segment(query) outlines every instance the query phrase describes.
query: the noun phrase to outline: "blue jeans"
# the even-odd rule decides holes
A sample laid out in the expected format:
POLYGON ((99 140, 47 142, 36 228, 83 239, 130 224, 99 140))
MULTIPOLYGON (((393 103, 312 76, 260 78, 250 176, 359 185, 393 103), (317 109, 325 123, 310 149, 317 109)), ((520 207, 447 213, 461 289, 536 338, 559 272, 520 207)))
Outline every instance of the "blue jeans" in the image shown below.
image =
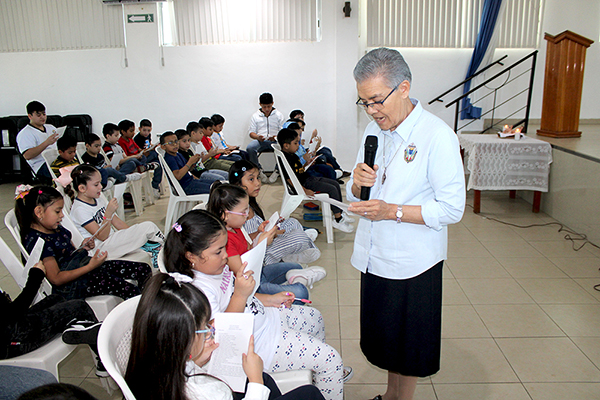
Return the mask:
POLYGON ((318 161, 306 171, 310 176, 319 177, 323 177, 336 180, 336 174, 334 169, 330 166, 326 164, 318 164, 318 161))
POLYGON ((338 164, 336 159, 333 155, 331 150, 330 149, 326 147, 321 147, 317 152, 318 155, 321 155, 325 157, 326 164, 327 163, 332 165, 334 169, 339 170, 337 169, 341 170, 342 169, 340 165, 338 164))
POLYGON ((260 168, 260 165, 258 159, 258 152, 273 152, 272 144, 277 143, 274 141, 265 140, 261 142, 257 140, 253 140, 247 147, 247 149, 249 160, 260 168))
POLYGON ((155 152, 150 152, 149 156, 143 156, 139 159, 144 165, 151 162, 155 162, 159 163, 159 165, 153 172, 152 186, 154 189, 158 189, 162 180, 162 166, 161 168, 158 158, 158 154, 155 152))
MULTIPOLYGON (((285 276, 288 271, 294 269, 302 269, 301 265, 294 263, 289 263, 282 262, 263 266, 260 285, 258 289, 258 293, 270 294, 274 294, 286 291, 293 292, 296 298, 308 299, 309 293, 307 287, 300 283, 288 284, 285 276)), ((299 304, 304 304, 300 302, 295 302, 299 304)))
POLYGON ((0 365, 0 400, 15 400, 24 393, 28 391, 43 385, 57 383, 56 378, 49 372, 43 370, 31 368, 8 365, 0 365))
POLYGON ((125 174, 120 171, 118 171, 113 168, 107 167, 108 168, 103 168, 99 169, 99 171, 101 175, 101 184, 103 188, 106 187, 108 178, 110 177, 114 178, 116 182, 114 183, 122 183, 126 181, 126 174, 125 174))
POLYGON ((187 195, 202 194, 206 194, 210 193, 210 188, 213 181, 205 179, 194 179, 188 183, 183 189, 187 195))
POLYGON ((136 171, 138 167, 139 167, 143 166, 142 162, 136 159, 130 159, 120 164, 119 171, 120 172, 126 175, 127 175, 136 171))

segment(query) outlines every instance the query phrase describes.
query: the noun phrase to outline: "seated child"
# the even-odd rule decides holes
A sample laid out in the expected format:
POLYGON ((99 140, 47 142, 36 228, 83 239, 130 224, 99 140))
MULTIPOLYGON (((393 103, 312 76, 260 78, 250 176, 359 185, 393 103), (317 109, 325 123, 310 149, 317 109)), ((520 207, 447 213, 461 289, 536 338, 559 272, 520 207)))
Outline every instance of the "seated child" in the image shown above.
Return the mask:
MULTIPOLYGON (((314 242, 319 233, 314 229, 304 230, 301 224, 294 218, 288 218, 279 224, 281 231, 267 248, 265 259, 265 265, 281 261, 306 264, 317 260, 320 256, 320 252, 314 242)), ((250 208, 248 218, 244 225, 244 229, 250 234, 254 234, 266 218, 257 200, 262 185, 259 177, 259 168, 255 165, 248 161, 237 161, 231 168, 229 176, 229 183, 239 186, 245 190, 249 197, 250 208)), ((315 282, 325 277, 320 275, 303 277, 297 274, 298 281, 309 287, 315 282)), ((290 283, 295 282, 290 279, 290 283)))
POLYGON ((110 167, 106 162, 104 155, 100 153, 101 147, 101 139, 96 135, 92 133, 85 136, 85 141, 86 151, 82 156, 83 163, 91 165, 98 169, 100 171, 102 178, 101 182, 104 188, 106 186, 104 181, 106 176, 108 180, 113 179, 116 184, 131 181, 135 181, 141 179, 141 174, 134 172, 125 175, 122 171, 110 167))
MULTIPOLYGON (((343 170, 337 161, 331 150, 327 147, 320 146, 322 138, 318 137, 318 132, 315 128, 312 133, 310 143, 314 140, 318 140, 317 155, 322 156, 327 164, 333 167, 336 171, 338 180, 340 178, 349 177, 351 173, 343 170)), ((293 110, 290 114, 290 120, 285 123, 294 122, 298 122, 303 132, 305 127, 304 113, 300 110, 293 110)))
MULTIPOLYGON (((336 172, 333 167, 325 163, 325 160, 321 157, 316 155, 316 151, 310 152, 304 147, 301 140, 299 145, 299 149, 296 153, 298 156, 302 165, 305 166, 307 162, 311 162, 313 158, 317 157, 312 164, 309 169, 305 169, 308 174, 312 176, 322 177, 337 180, 336 172)), ((286 127, 297 132, 299 139, 302 137, 302 130, 297 122, 292 122, 286 127)), ((344 182, 338 179, 338 183, 343 184, 344 182)))
POLYGON ((71 166, 76 166, 80 164, 76 154, 76 150, 77 142, 74 137, 65 135, 57 140, 57 147, 59 155, 51 164, 52 171, 57 177, 61 175, 60 170, 61 168, 71 166))
POLYGON ((42 155, 43 151, 50 146, 54 146, 58 138, 58 134, 54 126, 46 123, 47 120, 46 109, 44 105, 38 101, 31 101, 26 107, 29 123, 18 133, 16 138, 19 151, 28 163, 37 179, 45 184, 52 185, 52 180, 51 175, 49 170, 42 155))
MULTIPOLYGON (((97 250, 91 258, 87 252, 95 247, 94 240, 87 239, 78 250, 71 241, 72 233, 60 225, 63 215, 64 200, 56 189, 42 186, 37 186, 19 196, 16 201, 15 210, 20 229, 22 244, 28 252, 32 251, 39 237, 45 240, 41 258, 46 268, 46 275, 53 288, 53 292, 61 295, 66 299, 80 299, 100 295, 113 295, 126 299, 139 295, 146 280, 152 273, 149 264, 119 260, 107 260, 108 254, 97 250)), ((99 176, 95 191, 100 192, 99 176)))
POLYGON ((122 148, 124 152, 127 156, 142 154, 138 160, 144 165, 151 163, 154 167, 153 179, 151 184, 154 190, 155 197, 159 198, 160 196, 159 188, 162 178, 162 170, 158 162, 158 158, 157 154, 152 147, 144 150, 140 149, 133 139, 135 132, 135 124, 129 120, 122 120, 118 125, 121 135, 122 136, 118 139, 118 143, 122 148))
POLYGON ((123 148, 117 143, 121 135, 118 126, 112 123, 106 123, 103 127, 103 134, 106 140, 102 148, 109 160, 112 160, 114 156, 118 154, 122 157, 116 169, 126 175, 128 175, 137 170, 139 172, 144 172, 155 168, 156 164, 151 164, 143 165, 140 159, 143 154, 139 153, 131 156, 125 154, 123 148))
POLYGON ((263 359, 265 372, 275 372, 300 368, 313 370, 313 382, 327 400, 342 399, 344 376, 348 377, 352 376, 350 368, 344 368, 341 358, 336 350, 325 342, 325 329, 321 313, 316 308, 291 305, 295 298, 292 293, 284 292, 274 295, 258 294, 251 296, 255 283, 252 273, 240 271, 234 276, 227 265, 228 256, 226 250, 228 238, 227 231, 220 219, 205 210, 192 210, 179 218, 167 236, 164 258, 167 271, 179 273, 205 294, 210 304, 212 314, 223 312, 245 312, 254 314, 254 334, 255 352, 263 359))
POLYGON ((225 150, 224 154, 221 155, 221 159, 236 161, 244 159, 245 160, 249 160, 249 156, 246 150, 240 150, 239 146, 234 146, 230 145, 226 142, 222 133, 223 128, 225 121, 224 117, 218 114, 213 114, 210 118, 214 124, 213 129, 213 133, 211 137, 212 143, 221 150, 225 150))
POLYGON ((218 154, 218 150, 214 147, 207 148, 203 145, 202 140, 204 138, 205 134, 209 136, 212 135, 211 127, 204 129, 199 123, 191 122, 187 124, 186 130, 190 133, 190 137, 192 144, 192 149, 196 154, 200 154, 202 156, 201 160, 207 169, 219 169, 228 172, 230 167, 234 161, 220 160, 212 158, 218 154))
POLYGON ((152 137, 151 133, 152 129, 152 124, 150 120, 146 119, 141 119, 139 126, 139 132, 133 139, 140 149, 144 150, 148 150, 148 149, 152 150, 157 146, 152 144, 152 137))
MULTIPOLYGON (((279 131, 277 138, 282 151, 298 179, 302 185, 306 195, 312 196, 317 192, 327 193, 332 198, 342 202, 342 196, 340 187, 338 182, 332 179, 311 176, 306 173, 300 162, 299 157, 295 154, 299 147, 299 138, 297 133, 290 129, 285 128, 279 131)), ((332 205, 331 208, 334 215, 333 227, 347 233, 351 233, 354 228, 345 219, 340 208, 332 205)), ((289 180, 285 171, 284 176, 289 180)))
MULTIPOLYGON (((201 179, 210 180, 211 183, 217 180, 227 180, 228 174, 224 171, 216 169, 207 170, 201 160, 199 159, 197 163, 191 168, 190 173, 196 177, 201 179)), ((184 156, 187 161, 196 154, 191 149, 191 142, 189 133, 185 130, 179 129, 175 131, 175 133, 179 141, 179 148, 178 152, 184 156)))
POLYGON ((29 270, 27 282, 20 294, 13 301, 8 294, 0 289, 0 359, 7 359, 19 356, 34 351, 54 339, 56 335, 64 332, 63 338, 66 343, 71 344, 87 343, 97 356, 97 334, 100 326, 93 311, 87 303, 81 299, 66 300, 57 294, 51 294, 32 306, 43 280, 46 276, 46 270, 43 262, 39 261, 29 270))
MULTIPOLYGON (((215 377, 208 375, 205 366, 210 359, 213 351, 219 346, 214 340, 214 329, 211 323, 212 316, 211 307, 205 295, 189 282, 190 278, 179 274, 168 275, 161 273, 152 277, 143 293, 134 318, 131 340, 131 350, 125 375, 126 382, 137 399, 154 400, 190 399, 197 400, 233 400, 233 393, 226 383, 215 377)), ((317 388, 311 385, 302 386, 282 396, 272 378, 263 373, 263 361, 254 351, 254 342, 251 337, 247 352, 242 359, 242 365, 248 380, 245 396, 247 400, 287 399, 292 400, 313 400, 324 399, 317 388)))
MULTIPOLYGON (((228 266, 235 273, 244 268, 240 256, 252 248, 252 241, 261 233, 259 241, 266 240, 270 246, 276 234, 281 233, 276 226, 267 232, 263 231, 268 221, 263 222, 254 233, 249 235, 243 231, 243 226, 247 219, 250 208, 248 195, 241 187, 227 184, 223 184, 219 182, 211 187, 211 194, 207 206, 207 210, 221 219, 226 226, 228 238, 226 250, 228 255, 228 266)), ((301 265, 294 263, 276 262, 270 263, 264 263, 260 280, 259 293, 274 294, 285 291, 291 291, 298 299, 308 299, 308 290, 302 282, 290 283, 285 280, 288 273, 293 273, 299 276, 320 276, 315 281, 323 279, 326 275, 326 271, 321 267, 311 267, 303 270, 301 265)))
POLYGON ((197 178, 190 173, 190 169, 194 168, 196 164, 201 158, 200 154, 196 154, 187 159, 178 151, 179 147, 179 142, 175 133, 169 131, 164 133, 160 137, 161 148, 165 151, 164 159, 172 171, 174 176, 179 182, 185 193, 189 195, 200 194, 206 194, 210 192, 211 181, 197 178))
POLYGON ((141 249, 148 252, 155 259, 164 241, 164 236, 158 227, 152 222, 146 221, 130 226, 120 219, 115 213, 118 207, 118 200, 114 198, 107 202, 98 189, 100 178, 99 172, 95 167, 85 164, 77 167, 72 171, 71 176, 73 180, 72 184, 76 194, 70 214, 75 225, 85 239, 93 237, 95 241, 95 248, 109 253, 112 259, 117 259, 141 249))

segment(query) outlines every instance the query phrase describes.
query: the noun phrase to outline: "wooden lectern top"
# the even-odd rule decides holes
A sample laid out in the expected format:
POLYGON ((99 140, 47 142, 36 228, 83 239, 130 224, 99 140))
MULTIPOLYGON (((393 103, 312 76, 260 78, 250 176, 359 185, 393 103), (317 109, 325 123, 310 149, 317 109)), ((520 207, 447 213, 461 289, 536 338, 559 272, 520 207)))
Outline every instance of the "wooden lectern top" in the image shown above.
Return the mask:
POLYGON ((555 36, 548 34, 550 33, 545 33, 544 39, 548 41, 553 43, 557 43, 565 39, 568 39, 588 48, 594 41, 571 31, 567 30, 555 36))

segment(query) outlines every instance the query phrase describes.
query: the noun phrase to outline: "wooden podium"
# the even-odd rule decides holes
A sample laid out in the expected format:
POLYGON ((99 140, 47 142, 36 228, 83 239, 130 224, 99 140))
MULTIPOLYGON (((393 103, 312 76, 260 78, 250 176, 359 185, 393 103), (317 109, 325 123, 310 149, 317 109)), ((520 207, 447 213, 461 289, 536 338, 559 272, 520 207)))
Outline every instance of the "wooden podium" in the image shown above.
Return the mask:
POLYGON ((541 125, 537 135, 561 138, 567 138, 580 137, 582 132, 578 131, 586 50, 594 41, 567 30, 555 36, 546 33, 544 38, 547 42, 547 49, 545 71, 541 125))

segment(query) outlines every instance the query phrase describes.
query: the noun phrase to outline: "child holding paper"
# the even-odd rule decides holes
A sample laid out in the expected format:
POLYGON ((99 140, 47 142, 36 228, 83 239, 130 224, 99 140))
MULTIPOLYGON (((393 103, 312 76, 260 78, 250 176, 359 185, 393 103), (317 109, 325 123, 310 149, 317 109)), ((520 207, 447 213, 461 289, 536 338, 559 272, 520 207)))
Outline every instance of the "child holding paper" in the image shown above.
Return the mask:
MULTIPOLYGON (((108 260, 106 251, 96 250, 91 258, 87 252, 95 247, 94 240, 85 240, 81 249, 76 249, 71 241, 72 233, 60 225, 63 215, 64 199, 56 189, 42 186, 32 187, 23 186, 18 188, 19 192, 16 199, 15 210, 20 230, 22 244, 28 252, 32 251, 39 237, 45 240, 41 257, 46 269, 46 276, 53 287, 53 292, 61 295, 66 299, 79 299, 100 295, 114 295, 127 299, 140 294, 140 288, 151 274, 151 269, 148 264, 121 260, 108 260), (137 281, 137 285, 133 284, 129 280, 137 281)), ((101 190, 98 173, 97 190, 101 190)))
MULTIPOLYGON (((133 324, 131 351, 125 375, 125 379, 136 398, 148 400, 230 400, 234 398, 231 389, 222 381, 207 374, 203 367, 209 362, 212 352, 220 345, 214 342, 210 303, 204 294, 190 283, 191 278, 177 273, 171 275, 159 273, 151 278, 141 297, 133 324)), ((264 400, 268 398, 286 400, 317 400, 324 399, 316 387, 308 385, 300 387, 282 396, 272 379, 262 372, 263 363, 259 355, 255 352, 252 338, 248 347, 248 352, 242 357, 242 364, 249 381, 245 395, 245 400, 264 400)))
POLYGON ((341 358, 336 350, 325 342, 325 330, 322 316, 318 310, 310 307, 290 305, 295 298, 293 294, 281 293, 273 295, 258 294, 252 297, 255 281, 251 272, 245 272, 241 269, 234 275, 227 265, 227 230, 224 224, 215 216, 205 210, 193 210, 180 217, 167 236, 164 258, 167 271, 176 272, 191 278, 192 284, 203 291, 208 299, 213 313, 224 312, 245 312, 254 314, 254 326, 255 350, 264 362, 264 371, 271 372, 298 369, 309 369, 313 371, 313 381, 326 399, 341 399, 343 395, 343 383, 352 376, 351 368, 344 368, 341 358))
MULTIPOLYGON (((265 233, 268 221, 263 222, 256 231, 249 235, 245 234, 242 228, 247 218, 249 211, 249 198, 246 192, 238 186, 223 184, 216 182, 211 189, 211 194, 207 206, 207 210, 221 219, 226 226, 228 238, 227 246, 228 262, 229 268, 235 273, 242 268, 242 261, 240 256, 252 248, 252 241, 260 234, 260 239, 266 239, 270 245, 278 231, 277 225, 265 233)), ((303 283, 286 281, 288 274, 297 277, 303 276, 306 282, 309 277, 317 276, 321 279, 326 276, 326 271, 321 267, 312 267, 304 269, 298 263, 277 263, 264 265, 260 279, 259 293, 272 294, 288 291, 293 292, 296 298, 308 299, 309 292, 303 283)))
MULTIPOLYGON (((318 235, 316 229, 304 229, 300 223, 295 218, 287 218, 280 224, 281 234, 277 235, 267 249, 265 257, 265 264, 271 264, 279 261, 301 263, 310 263, 317 260, 321 254, 314 242, 318 235)), ((232 166, 229 172, 229 182, 234 185, 242 187, 248 195, 250 208, 248 217, 243 228, 250 234, 254 234, 266 219, 263 211, 256 200, 260 192, 261 187, 260 172, 259 167, 248 161, 237 161, 232 166)), ((314 283, 325 277, 318 275, 304 278, 297 276, 300 282, 309 287, 314 283)))
POLYGON ((96 247, 108 252, 113 260, 141 249, 150 253, 156 266, 156 258, 161 247, 164 242, 164 235, 153 222, 145 221, 134 225, 130 227, 115 214, 118 207, 118 200, 114 198, 107 202, 101 194, 100 173, 96 168, 90 165, 85 164, 77 166, 71 173, 72 185, 77 193, 71 209, 70 215, 77 228, 84 238, 94 237, 96 247))

